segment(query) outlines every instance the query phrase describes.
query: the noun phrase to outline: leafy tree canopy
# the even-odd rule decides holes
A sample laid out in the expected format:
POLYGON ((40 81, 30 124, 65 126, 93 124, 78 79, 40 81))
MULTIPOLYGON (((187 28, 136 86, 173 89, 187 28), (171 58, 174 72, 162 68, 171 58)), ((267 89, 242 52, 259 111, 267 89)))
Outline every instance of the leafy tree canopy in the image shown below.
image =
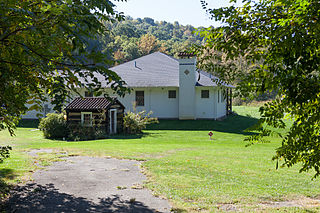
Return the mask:
POLYGON ((96 39, 107 30, 101 22, 121 20, 122 16, 115 13, 113 9, 114 5, 109 0, 52 0, 48 1, 40 0, 0 0, 0 7, 0 83, 0 130, 7 128, 13 135, 13 128, 18 119, 27 110, 26 103, 35 105, 30 109, 40 109, 40 102, 48 98, 56 105, 55 109, 61 109, 63 101, 71 91, 79 87, 93 88, 95 92, 99 93, 101 84, 94 75, 95 71, 105 76, 108 83, 112 82, 111 87, 121 95, 125 91, 124 84, 118 76, 107 68, 113 62, 108 59, 107 54, 103 54, 97 46, 96 39), (78 77, 84 77, 84 82, 80 82, 78 77))
POLYGON ((269 135, 273 132, 263 124, 278 128, 285 128, 284 119, 291 117, 294 122, 289 131, 283 135, 282 145, 276 151, 275 160, 281 160, 283 166, 291 166, 297 163, 301 163, 301 171, 315 170, 315 178, 320 174, 320 58, 320 3, 316 0, 264 0, 258 1, 244 0, 241 7, 232 6, 216 9, 208 9, 205 1, 201 1, 203 6, 214 20, 222 22, 221 27, 208 29, 201 31, 201 36, 206 39, 205 45, 196 49, 201 57, 201 64, 215 73, 224 80, 232 82, 237 80, 238 89, 242 95, 246 96, 253 92, 258 95, 268 91, 278 91, 279 97, 275 100, 260 108, 261 118, 258 126, 261 132, 260 136, 253 136, 248 139, 252 141, 262 140, 262 136, 269 135))
POLYGON ((121 63, 132 60, 145 55, 156 51, 160 51, 173 56, 177 55, 180 51, 184 51, 192 45, 190 44, 196 43, 200 44, 202 41, 201 36, 191 33, 197 29, 190 25, 181 25, 177 22, 171 23, 164 21, 156 21, 151 18, 140 18, 134 19, 128 15, 124 20, 113 22, 104 22, 104 24, 110 33, 106 33, 99 38, 103 51, 115 53, 109 58, 118 62, 116 63, 121 63))

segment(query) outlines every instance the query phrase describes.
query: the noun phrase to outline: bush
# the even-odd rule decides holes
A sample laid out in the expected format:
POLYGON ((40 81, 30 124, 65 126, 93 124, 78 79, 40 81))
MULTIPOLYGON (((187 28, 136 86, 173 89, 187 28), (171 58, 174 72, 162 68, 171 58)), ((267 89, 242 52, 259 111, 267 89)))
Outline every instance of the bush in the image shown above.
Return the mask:
POLYGON ((146 111, 142 111, 137 113, 131 112, 129 111, 124 117, 123 122, 124 120, 123 124, 125 133, 132 134, 138 134, 142 133, 142 130, 145 129, 147 124, 158 123, 158 119, 149 117, 152 112, 151 112, 147 114, 146 111))
POLYGON ((63 113, 59 114, 54 113, 51 113, 47 114, 47 117, 41 119, 40 122, 39 127, 38 127, 43 133, 45 137, 45 138, 52 139, 59 139, 66 138, 68 135, 68 130, 67 126, 66 121, 64 118, 64 117, 63 113))

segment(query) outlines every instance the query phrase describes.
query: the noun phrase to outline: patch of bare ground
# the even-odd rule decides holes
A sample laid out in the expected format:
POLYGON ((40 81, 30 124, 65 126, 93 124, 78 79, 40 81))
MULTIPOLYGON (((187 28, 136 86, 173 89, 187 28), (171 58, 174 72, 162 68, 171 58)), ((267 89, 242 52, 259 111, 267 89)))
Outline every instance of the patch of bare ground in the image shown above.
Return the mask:
POLYGON ((53 149, 32 149, 27 152, 30 156, 37 157, 39 153, 53 153, 53 149))
POLYGON ((219 211, 226 212, 240 212, 241 210, 241 206, 239 204, 231 203, 218 203, 217 206, 216 206, 219 211))
POLYGON ((256 204, 248 204, 246 205, 234 203, 218 203, 216 206, 219 211, 226 212, 246 212, 242 209, 253 209, 253 212, 268 212, 268 208, 269 209, 292 208, 296 208, 307 209, 311 208, 320 207, 320 197, 316 197, 312 198, 308 197, 301 197, 294 199, 290 200, 274 201, 264 201, 255 205, 256 204))
POLYGON ((307 208, 320 207, 320 199, 318 198, 300 197, 301 198, 291 200, 281 201, 267 201, 260 203, 259 202, 259 207, 263 209, 266 208, 273 208, 292 207, 296 207, 307 208))

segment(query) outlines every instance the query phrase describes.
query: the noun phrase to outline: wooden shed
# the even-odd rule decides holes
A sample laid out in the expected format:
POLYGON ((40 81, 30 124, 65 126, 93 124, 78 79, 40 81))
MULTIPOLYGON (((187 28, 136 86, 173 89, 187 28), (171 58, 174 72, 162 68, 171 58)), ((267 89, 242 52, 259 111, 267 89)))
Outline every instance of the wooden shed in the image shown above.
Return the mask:
POLYGON ((99 128, 104 128, 108 134, 114 134, 122 132, 123 128, 123 121, 124 111, 125 107, 115 98, 93 97, 86 97, 84 98, 78 97, 71 102, 65 109, 66 110, 67 120, 68 124, 80 124, 84 126, 99 128))

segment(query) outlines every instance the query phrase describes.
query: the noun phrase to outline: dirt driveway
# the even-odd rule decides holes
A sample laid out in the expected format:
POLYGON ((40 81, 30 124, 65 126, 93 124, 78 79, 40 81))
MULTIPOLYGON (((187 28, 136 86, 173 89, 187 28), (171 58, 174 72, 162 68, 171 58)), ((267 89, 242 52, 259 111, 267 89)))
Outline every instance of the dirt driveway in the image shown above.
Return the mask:
POLYGON ((136 161, 78 156, 76 157, 69 157, 64 161, 56 162, 52 165, 41 170, 36 171, 33 176, 33 181, 23 186, 17 186, 7 205, 7 212, 110 212, 170 212, 171 207, 167 200, 161 199, 153 196, 150 190, 144 189, 141 186, 146 178, 141 172, 139 168, 140 162, 136 161))

